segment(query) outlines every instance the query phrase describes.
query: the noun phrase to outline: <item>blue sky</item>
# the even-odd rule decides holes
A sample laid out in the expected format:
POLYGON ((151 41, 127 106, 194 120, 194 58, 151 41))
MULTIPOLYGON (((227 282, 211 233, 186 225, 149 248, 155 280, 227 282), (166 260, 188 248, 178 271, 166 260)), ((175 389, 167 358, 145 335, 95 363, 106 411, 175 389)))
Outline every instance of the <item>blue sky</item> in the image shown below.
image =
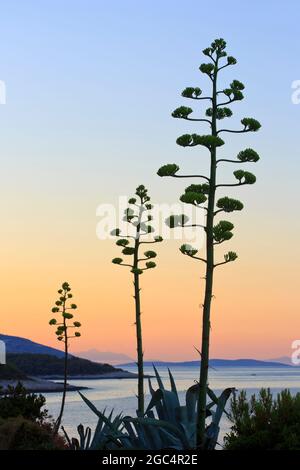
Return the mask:
MULTIPOLYGON (((2 224, 2 255, 10 262, 12 255, 23 260, 26 249, 36 246, 45 255, 46 246, 51 256, 63 257, 62 243, 69 244, 71 236, 78 237, 76 246, 80 246, 82 235, 89 245, 95 239, 96 209, 99 203, 115 201, 119 194, 129 195, 140 182, 146 184, 155 201, 172 202, 177 200, 184 183, 160 180, 155 173, 163 163, 176 162, 186 171, 207 168, 208 161, 193 150, 183 149, 174 144, 177 137, 192 130, 203 132, 198 127, 170 117, 171 111, 181 104, 190 105, 179 96, 185 86, 199 86, 207 91, 209 83, 197 68, 205 60, 201 52, 216 37, 226 38, 229 53, 238 58, 238 65, 228 68, 224 73, 221 85, 230 83, 233 78, 245 82, 245 101, 233 105, 234 117, 229 125, 237 127, 240 117, 256 117, 264 126, 258 134, 243 136, 226 136, 226 155, 232 157, 241 149, 251 146, 261 154, 262 159, 253 170, 259 179, 256 186, 239 195, 247 210, 238 218, 239 238, 251 248, 248 258, 255 257, 254 244, 265 265, 270 267, 278 257, 278 271, 283 265, 285 271, 299 260, 298 236, 299 230, 299 129, 300 107, 291 103, 292 81, 300 79, 300 46, 299 27, 300 5, 297 0, 279 1, 183 1, 77 1, 17 1, 1 2, 0 53, 0 79, 5 81, 7 89, 7 104, 0 106, 0 180, 2 224), (58 237, 57 232, 65 233, 65 239, 58 237)), ((287 283, 281 299, 291 295, 287 283)), ((224 178, 230 178, 231 168, 223 171, 224 178)), ((201 104, 194 112, 201 116, 203 109, 201 104)))

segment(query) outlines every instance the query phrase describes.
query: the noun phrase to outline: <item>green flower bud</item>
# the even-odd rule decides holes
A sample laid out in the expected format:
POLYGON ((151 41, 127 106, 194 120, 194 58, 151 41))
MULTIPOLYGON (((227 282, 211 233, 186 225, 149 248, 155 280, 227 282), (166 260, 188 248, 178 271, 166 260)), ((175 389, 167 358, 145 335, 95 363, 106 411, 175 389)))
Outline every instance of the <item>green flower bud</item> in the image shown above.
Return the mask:
POLYGON ((191 256, 195 256, 198 252, 198 250, 192 247, 192 246, 188 244, 184 244, 180 247, 180 251, 184 254, 193 257, 191 256))
POLYGON ((51 313, 55 313, 59 312, 59 308, 55 307, 53 307, 51 311, 53 312, 51 313))
POLYGON ((52 318, 49 322, 50 325, 56 325, 57 321, 57 320, 53 318, 53 320, 52 318))
POLYGON ((186 87, 182 92, 182 96, 187 98, 191 98, 195 99, 199 98, 202 93, 201 89, 197 87, 196 88, 190 87, 186 87))
POLYGON ((146 265, 147 269, 151 269, 156 267, 156 263, 149 261, 151 262, 146 262, 146 265))
POLYGON ((74 317, 73 314, 66 312, 61 315, 66 319, 72 319, 74 317))
POLYGON ((196 192, 187 192, 180 197, 180 201, 188 204, 197 205, 201 204, 205 202, 206 202, 207 198, 204 194, 196 192))
POLYGON ((123 260, 120 258, 114 258, 112 261, 113 264, 121 264, 123 260))
POLYGON ((256 132, 256 131, 260 129, 261 125, 258 121, 252 118, 243 118, 241 121, 241 123, 245 126, 245 130, 250 131, 256 132))
POLYGON ((229 251, 228 253, 224 255, 224 259, 226 262, 230 262, 235 261, 238 257, 238 256, 235 252, 229 251))
POLYGON ((234 65, 238 62, 237 61, 234 57, 230 56, 228 56, 227 59, 227 63, 230 65, 234 65))
POLYGON ((168 164, 163 166, 157 171, 157 175, 161 177, 169 176, 173 176, 178 172, 179 168, 179 166, 175 164, 168 164))
POLYGON ((156 252, 149 250, 145 252, 144 251, 144 255, 148 258, 155 258, 157 256, 156 252))
POLYGON ((81 327, 81 323, 77 321, 76 321, 72 323, 74 324, 73 325, 76 327, 81 327))
POLYGON ((116 245, 124 247, 128 245, 129 244, 129 240, 125 239, 120 239, 116 241, 116 245))
POLYGON ((188 117, 193 111, 191 108, 182 106, 180 107, 175 109, 172 113, 172 117, 177 118, 187 119, 188 117))
POLYGON ((242 162, 257 162, 259 159, 260 158, 257 152, 250 148, 248 148, 244 150, 239 152, 238 156, 237 154, 237 159, 241 161, 242 162))
POLYGON ((143 270, 138 268, 132 268, 131 272, 135 274, 136 274, 140 275, 143 274, 143 270))
POLYGON ((70 305, 71 309, 77 309, 77 305, 76 304, 72 304, 70 305))
POLYGON ((134 198, 130 198, 128 201, 129 204, 135 204, 136 203, 136 199, 134 198))
POLYGON ((164 239, 160 236, 155 236, 154 239, 155 242, 162 242, 163 240, 164 239))
POLYGON ((79 332, 75 332, 75 337, 80 337, 81 335, 81 333, 79 332))
POLYGON ((244 206, 243 205, 239 200, 234 199, 226 197, 222 197, 224 198, 220 198, 217 202, 217 207, 224 210, 225 212, 229 212, 238 211, 242 210, 244 206))
POLYGON ((133 255, 135 251, 135 249, 131 247, 124 247, 124 249, 122 251, 123 254, 126 255, 133 255))

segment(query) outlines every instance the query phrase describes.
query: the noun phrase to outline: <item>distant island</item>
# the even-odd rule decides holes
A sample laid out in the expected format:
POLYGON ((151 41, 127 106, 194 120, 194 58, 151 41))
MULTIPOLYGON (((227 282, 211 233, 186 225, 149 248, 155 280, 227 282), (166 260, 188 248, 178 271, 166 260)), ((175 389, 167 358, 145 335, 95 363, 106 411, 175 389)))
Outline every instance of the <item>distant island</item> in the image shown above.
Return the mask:
MULTIPOLYGON (((44 392, 62 391, 62 384, 54 382, 52 380, 62 380, 64 368, 64 356, 62 351, 32 341, 25 338, 5 335, 0 335, 0 340, 4 341, 6 346, 6 364, 0 365, 0 387, 3 391, 9 385, 14 385, 20 380, 29 391, 44 392)), ((110 379, 137 378, 136 374, 113 366, 109 364, 103 364, 74 356, 70 356, 68 366, 69 371, 68 375, 69 379, 110 379)), ((68 385, 68 390, 76 390, 84 388, 72 385, 68 385)))
MULTIPOLYGON (((247 359, 232 359, 234 360, 226 359, 211 359, 209 363, 211 368, 224 367, 251 367, 255 368, 260 367, 283 367, 288 368, 294 366, 284 363, 269 361, 264 361, 245 358, 247 359)), ((152 361, 147 361, 143 363, 146 366, 150 366, 155 365, 155 367, 170 367, 168 368, 177 367, 200 367, 200 361, 190 361, 176 362, 152 361)), ((137 365, 134 363, 125 363, 120 365, 120 367, 132 367, 137 365)))

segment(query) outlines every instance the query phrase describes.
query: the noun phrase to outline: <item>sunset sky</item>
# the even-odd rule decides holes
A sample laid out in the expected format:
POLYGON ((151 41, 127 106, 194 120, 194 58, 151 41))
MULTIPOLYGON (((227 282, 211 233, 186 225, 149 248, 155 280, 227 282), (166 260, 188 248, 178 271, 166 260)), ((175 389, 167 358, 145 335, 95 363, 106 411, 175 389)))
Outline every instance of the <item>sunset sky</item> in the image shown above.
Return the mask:
MULTIPOLYGON (((240 118, 253 116, 263 124, 260 132, 240 136, 227 133, 222 155, 233 158, 242 149, 252 147, 261 155, 261 161, 246 167, 257 175, 258 184, 223 192, 244 201, 245 211, 225 217, 235 223, 235 236, 229 243, 218 248, 218 256, 231 249, 238 253, 240 259, 216 272, 212 319, 212 356, 227 358, 249 357, 268 358, 291 354, 291 341, 300 338, 299 283, 299 156, 300 105, 292 104, 292 82, 300 79, 299 1, 284 2, 272 0, 243 3, 239 1, 138 1, 70 0, 20 1, 1 2, 0 55, 0 79, 6 83, 6 104, 0 104, 0 140, 1 242, 0 247, 1 333, 21 336, 56 347, 60 347, 48 322, 59 285, 64 281, 71 283, 78 308, 77 317, 83 322, 82 337, 71 344, 74 352, 92 348, 135 356, 134 317, 131 274, 127 270, 113 265, 110 260, 121 253, 112 240, 99 240, 96 235, 97 207, 105 203, 117 204, 119 195, 131 196, 138 184, 146 184, 154 203, 174 203, 189 181, 158 178, 155 171, 165 163, 177 163, 184 172, 205 172, 208 168, 208 154, 202 149, 183 149, 175 144, 177 136, 190 132, 205 133, 206 127, 171 118, 171 111, 181 105, 191 105, 179 95, 186 86, 197 86, 209 92, 209 81, 197 69, 205 59, 201 52, 216 37, 226 38, 229 53, 238 59, 238 64, 225 70, 220 85, 225 87, 235 78, 245 83, 245 100, 232 106, 235 117, 226 124, 236 129, 240 118)), ((200 319, 203 288, 202 265, 179 254, 179 240, 167 240, 158 246, 157 269, 142 275, 142 299, 145 357, 149 359, 185 360, 198 358, 194 346, 199 348, 201 329, 200 319)), ((223 182, 231 182, 233 166, 221 170, 223 182)), ((205 106, 192 103, 195 113, 202 117, 205 106)))

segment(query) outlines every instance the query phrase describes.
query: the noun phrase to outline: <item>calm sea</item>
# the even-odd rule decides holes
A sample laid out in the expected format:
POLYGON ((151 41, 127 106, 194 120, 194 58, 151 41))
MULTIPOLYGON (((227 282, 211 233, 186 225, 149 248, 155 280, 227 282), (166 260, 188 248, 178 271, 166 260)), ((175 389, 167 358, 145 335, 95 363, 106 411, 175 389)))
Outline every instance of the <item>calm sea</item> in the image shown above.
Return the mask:
MULTIPOLYGON (((249 368, 251 367, 240 368, 220 367, 216 370, 210 370, 210 387, 217 393, 228 387, 234 387, 239 390, 246 389, 249 395, 255 393, 262 387, 269 387, 275 394, 287 387, 294 393, 300 391, 300 370, 296 368, 280 367, 271 367, 249 368)), ((105 408, 108 412, 113 409, 115 413, 123 412, 124 415, 135 415, 136 405, 136 379, 111 379, 107 380, 70 380, 69 382, 75 385, 90 387, 82 392, 102 412, 105 408)), ((63 424, 71 437, 77 436, 76 428, 80 423, 93 429, 98 419, 85 404, 77 392, 68 392, 63 424)), ((181 400, 184 401, 184 393, 198 378, 198 367, 173 367, 172 372, 174 376, 181 400)), ((61 394, 55 393, 45 394, 47 401, 47 408, 53 417, 57 416, 59 409, 61 394)), ((228 419, 224 418, 222 423, 220 441, 230 426, 228 419)), ((169 385, 167 368, 160 367, 159 371, 167 387, 169 385)), ((145 374, 153 375, 153 370, 149 367, 145 367, 145 374)), ((135 368, 126 368, 134 373, 135 368)), ((153 385, 157 381, 153 378, 153 385)))

